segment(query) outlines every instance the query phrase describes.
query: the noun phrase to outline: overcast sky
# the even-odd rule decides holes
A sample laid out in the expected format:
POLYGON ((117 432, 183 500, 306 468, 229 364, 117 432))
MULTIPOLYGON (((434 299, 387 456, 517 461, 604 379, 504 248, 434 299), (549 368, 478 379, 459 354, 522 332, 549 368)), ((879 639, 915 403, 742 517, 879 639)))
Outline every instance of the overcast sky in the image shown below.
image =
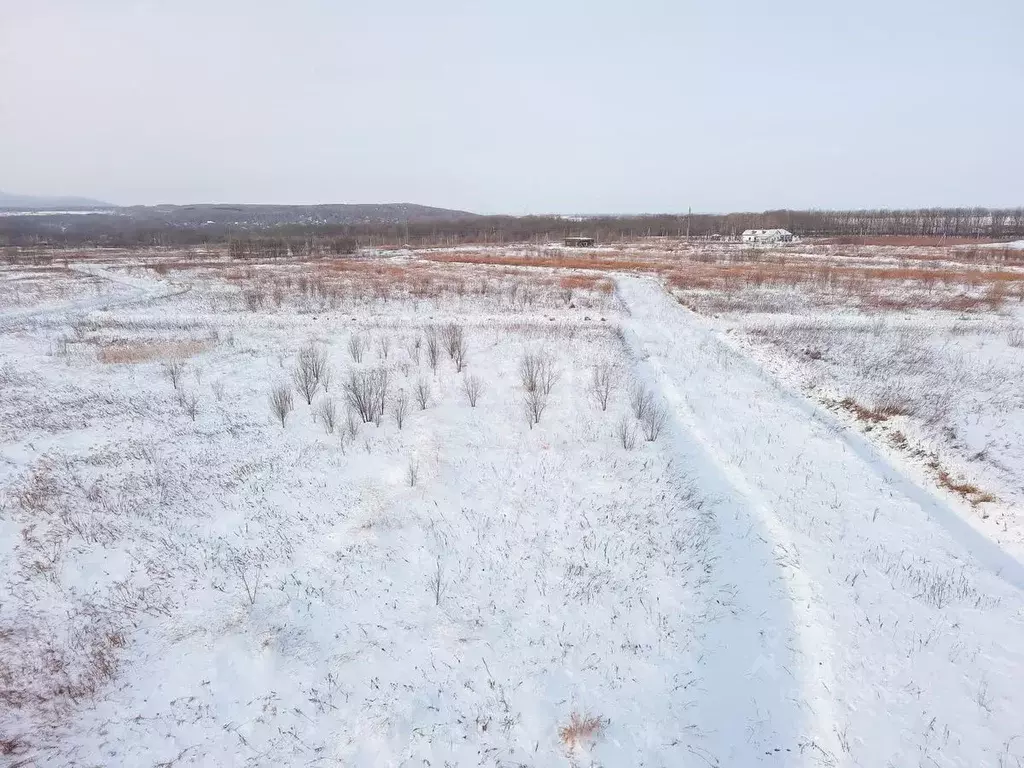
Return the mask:
POLYGON ((25 194, 84 195, 119 204, 174 202, 414 202, 488 213, 716 211, 780 208, 1024 204, 1024 0, 664 0, 559 0, 346 2, 342 0, 0 0, 0 190, 25 194))

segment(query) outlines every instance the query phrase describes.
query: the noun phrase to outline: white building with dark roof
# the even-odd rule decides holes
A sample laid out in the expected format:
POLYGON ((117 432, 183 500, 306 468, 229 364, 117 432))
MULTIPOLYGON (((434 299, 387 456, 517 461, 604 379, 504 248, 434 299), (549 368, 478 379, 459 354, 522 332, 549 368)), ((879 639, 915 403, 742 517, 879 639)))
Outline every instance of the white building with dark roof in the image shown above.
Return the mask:
POLYGON ((743 232, 741 238, 743 243, 754 244, 761 244, 784 243, 791 242, 795 239, 793 234, 787 230, 783 229, 748 229, 743 232))

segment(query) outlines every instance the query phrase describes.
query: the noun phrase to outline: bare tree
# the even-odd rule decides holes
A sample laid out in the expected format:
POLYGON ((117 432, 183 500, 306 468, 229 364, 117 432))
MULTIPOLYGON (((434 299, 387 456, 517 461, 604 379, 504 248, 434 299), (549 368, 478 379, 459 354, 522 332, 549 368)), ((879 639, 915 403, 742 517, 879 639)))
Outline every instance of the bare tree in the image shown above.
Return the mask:
POLYGON ((326 355, 322 349, 311 344, 299 351, 299 360, 303 362, 311 371, 314 378, 318 384, 322 382, 325 372, 328 368, 328 363, 326 355))
POLYGON ((320 375, 320 383, 325 393, 329 391, 330 384, 333 380, 333 370, 329 364, 325 364, 320 375))
POLYGON ((408 343, 408 353, 411 361, 418 365, 420 360, 420 352, 422 344, 422 340, 419 334, 417 332, 408 343))
POLYGON ((270 397, 271 409, 276 419, 280 421, 282 427, 284 427, 288 415, 294 407, 293 397, 291 389, 287 384, 281 383, 273 386, 270 393, 270 397))
POLYGON ((623 448, 627 450, 631 450, 635 447, 636 441, 636 432, 633 422, 628 415, 623 415, 617 425, 616 431, 616 435, 623 448))
POLYGON ((300 352, 292 376, 296 388, 309 405, 319 388, 322 369, 319 364, 322 359, 322 353, 319 358, 315 350, 308 348, 300 352))
POLYGON ((387 360, 391 343, 390 336, 383 334, 377 338, 378 351, 382 360, 387 360))
POLYGON ((640 382, 634 382, 630 391, 630 406, 636 419, 642 422, 645 416, 654 403, 653 394, 640 382))
POLYGON ((348 411, 346 419, 346 422, 344 426, 343 434, 347 437, 350 442, 358 436, 360 421, 352 411, 348 411))
POLYGON ((343 386, 348 406, 364 423, 373 421, 378 409, 378 398, 376 393, 375 378, 372 371, 351 371, 348 379, 343 386))
POLYGON ((647 409, 641 422, 646 440, 651 442, 655 441, 660 434, 667 420, 667 410, 665 406, 659 403, 652 402, 647 409))
POLYGON ((546 396, 550 394, 558 380, 560 375, 554 363, 554 359, 547 355, 543 360, 538 384, 541 392, 546 396))
POLYGON ((461 373, 467 363, 468 349, 467 344, 463 335, 459 334, 457 341, 450 349, 451 358, 455 364, 457 372, 461 373))
POLYGON ((521 384, 528 393, 538 391, 545 395, 550 395, 559 377, 557 369, 551 356, 545 353, 533 351, 525 353, 520 362, 520 376, 521 384))
POLYGON ((465 376, 463 383, 463 390, 471 407, 475 408, 479 397, 483 389, 483 383, 480 377, 475 375, 465 376))
POLYGON ((348 350, 354 362, 362 362, 366 343, 362 336, 358 334, 353 334, 349 337, 348 344, 348 350))
POLYGON ((441 339, 445 349, 451 359, 455 361, 460 348, 464 356, 465 350, 464 327, 456 323, 449 323, 442 327, 441 335, 441 339))
POLYGON ((534 352, 529 352, 524 355, 520 361, 519 370, 521 384, 527 393, 531 393, 539 390, 539 372, 541 365, 541 356, 534 352))
POLYGON ((548 404, 548 396, 539 390, 526 393, 523 401, 525 413, 531 429, 533 425, 539 423, 542 415, 548 404))
POLYGON ((180 361, 175 360, 173 361, 168 361, 163 364, 163 368, 165 375, 170 381, 175 391, 179 388, 184 371, 184 364, 180 361))
POLYGON ((390 381, 390 371, 385 367, 379 367, 372 370, 364 371, 351 371, 343 386, 347 403, 351 410, 359 416, 363 422, 376 422, 383 413, 390 381))
POLYGON ((177 399, 179 404, 192 421, 196 420, 198 413, 199 395, 183 388, 178 390, 177 399))
POLYGON ((412 458, 409 462, 407 469, 407 481, 410 487, 415 487, 418 481, 419 465, 418 459, 412 458))
POLYGON ((593 366, 590 387, 591 394, 602 411, 606 411, 610 398, 615 386, 615 376, 613 367, 607 361, 593 366))
POLYGON ((316 417, 320 420, 328 434, 333 434, 335 430, 337 422, 337 407, 335 402, 332 398, 324 396, 318 403, 315 413, 316 417))
POLYGON ((429 381, 424 378, 420 378, 417 382, 415 392, 415 398, 421 410, 425 410, 429 403, 431 390, 429 381))
POLYGON ((435 330, 432 328, 428 330, 426 340, 426 348, 428 361, 432 370, 436 371, 439 359, 440 349, 439 341, 435 330))
POLYGON ((409 403, 408 397, 404 390, 400 390, 394 399, 392 411, 397 427, 401 430, 403 427, 405 419, 408 413, 409 403))

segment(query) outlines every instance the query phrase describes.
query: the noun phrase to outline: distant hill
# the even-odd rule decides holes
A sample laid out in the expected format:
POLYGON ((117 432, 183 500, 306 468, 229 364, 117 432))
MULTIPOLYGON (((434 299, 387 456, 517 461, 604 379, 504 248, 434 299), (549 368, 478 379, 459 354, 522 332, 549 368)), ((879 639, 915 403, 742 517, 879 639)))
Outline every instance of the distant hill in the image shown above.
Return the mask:
POLYGON ((111 208, 110 204, 89 198, 72 196, 33 196, 8 193, 0 191, 0 208, 49 209, 94 208, 111 208))
POLYGON ((42 199, 7 195, 0 198, 0 244, 33 244, 46 243, 130 246, 142 244, 168 245, 219 242, 243 235, 268 234, 281 237, 313 235, 352 236, 358 232, 384 232, 397 241, 407 239, 411 230, 424 229, 431 231, 464 225, 484 218, 468 212, 406 203, 372 204, 281 205, 214 204, 138 206, 109 206, 79 198, 46 198, 45 208, 42 199))

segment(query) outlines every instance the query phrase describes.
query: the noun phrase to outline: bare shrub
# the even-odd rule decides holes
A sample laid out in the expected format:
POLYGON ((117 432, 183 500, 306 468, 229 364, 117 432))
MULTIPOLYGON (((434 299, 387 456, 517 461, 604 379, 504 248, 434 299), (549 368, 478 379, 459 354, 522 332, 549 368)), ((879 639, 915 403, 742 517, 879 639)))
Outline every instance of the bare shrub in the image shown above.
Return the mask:
POLYGON ((358 363, 362 362, 366 345, 365 339, 360 334, 352 334, 348 341, 348 350, 354 362, 358 363))
POLYGON ((420 360, 420 352, 422 345, 422 339, 418 333, 409 340, 407 348, 410 360, 414 363, 418 365, 420 360))
POLYGON ((165 375, 170 381, 175 391, 179 388, 184 371, 184 364, 180 361, 174 360, 163 363, 163 370, 165 375))
POLYGON ((528 393, 538 391, 546 396, 550 394, 559 377, 559 374, 552 358, 546 353, 533 351, 525 353, 519 365, 520 380, 523 387, 528 393))
POLYGON ((419 463, 417 459, 413 458, 408 463, 406 477, 409 487, 415 487, 418 483, 419 463))
POLYGON ((520 380, 524 389, 528 394, 539 390, 539 371, 540 359, 537 354, 531 352, 525 354, 520 362, 519 368, 520 380))
POLYGON ((196 420, 199 409, 199 395, 183 388, 178 390, 177 399, 179 404, 192 421, 196 420))
POLYGON ((465 376, 463 383, 463 390, 471 407, 475 408, 479 397, 483 388, 483 383, 480 377, 475 375, 465 376))
POLYGON ((333 434, 335 430, 337 422, 337 407, 335 401, 329 397, 324 397, 318 403, 315 413, 316 417, 324 427, 328 434, 333 434))
POLYGON ((546 408, 548 403, 548 396, 538 389, 526 393, 523 401, 525 413, 531 429, 533 425, 539 423, 542 415, 546 408))
POLYGON ((630 391, 630 405, 634 416, 638 421, 642 422, 654 403, 654 397, 652 392, 641 382, 634 382, 630 391))
POLYGON ((386 401, 391 379, 391 370, 384 366, 380 366, 373 371, 376 382, 377 403, 378 411, 380 415, 384 414, 386 401))
POLYGON ((385 334, 378 337, 377 341, 378 352, 382 360, 387 360, 391 344, 390 337, 385 334))
POLYGON ((352 411, 365 423, 372 421, 376 414, 378 401, 375 388, 375 381, 372 371, 352 371, 344 385, 344 389, 347 402, 352 411))
POLYGON ((327 366, 326 355, 321 351, 311 346, 300 351, 292 376, 294 382, 297 389, 309 406, 320 386, 323 373, 327 366))
POLYGON ((399 430, 403 428, 406 417, 408 413, 409 405, 409 400, 407 395, 404 390, 400 390, 394 399, 392 410, 394 419, 399 430))
POLYGON ((358 436, 360 421, 351 410, 347 414, 343 432, 350 442, 358 436))
POLYGON ((427 333, 426 342, 426 347, 428 362, 432 370, 436 371, 439 359, 440 351, 440 342, 434 329, 429 329, 427 333))
POLYGON ((415 398, 421 410, 425 410, 428 406, 430 399, 431 390, 429 381, 421 377, 417 382, 415 390, 415 398))
POLYGON ((455 364, 457 372, 461 373, 467 363, 468 352, 468 348, 464 337, 460 334, 457 344, 451 348, 450 352, 452 359, 455 364))
POLYGON ((623 415, 616 427, 616 437, 624 449, 631 450, 636 446, 636 432, 633 421, 628 415, 623 415))
POLYGON ((650 442, 655 441, 658 437, 663 429, 667 420, 667 408, 662 404, 653 402, 646 411, 643 419, 641 423, 645 439, 650 442))
POLYGON ((290 386, 284 383, 273 385, 269 397, 271 406, 271 410, 276 419, 280 422, 283 428, 286 422, 287 417, 294 407, 293 395, 290 386))
POLYGON ((375 369, 366 371, 352 371, 343 386, 347 403, 351 410, 361 418, 364 423, 373 422, 379 423, 378 419, 383 413, 390 381, 390 371, 383 366, 375 369))
POLYGON ((265 292, 262 285, 256 284, 249 288, 242 290, 242 298, 247 309, 252 312, 255 312, 262 308, 265 300, 265 292))
POLYGON ((211 388, 216 400, 221 401, 223 398, 225 391, 225 383, 221 380, 217 380, 212 382, 211 383, 211 388))
POLYGON ((615 386, 615 375, 613 367, 609 363, 606 362, 593 365, 590 386, 590 393, 602 411, 606 411, 610 398, 615 386))
POLYGON ((464 327, 456 323, 449 323, 442 327, 441 334, 441 340, 445 350, 454 362, 461 349, 463 354, 465 349, 464 327))
POLYGON ((573 752, 585 748, 588 743, 598 737, 607 724, 603 718, 586 715, 582 715, 573 711, 569 724, 559 729, 559 737, 564 746, 568 751, 573 752))
POLYGON ((1011 330, 1008 334, 1007 339, 1008 344, 1012 347, 1019 348, 1024 348, 1024 329, 1020 328, 1011 330))
POLYGON ((325 393, 329 392, 329 387, 333 380, 333 370, 329 364, 325 364, 320 375, 320 383, 325 393))

